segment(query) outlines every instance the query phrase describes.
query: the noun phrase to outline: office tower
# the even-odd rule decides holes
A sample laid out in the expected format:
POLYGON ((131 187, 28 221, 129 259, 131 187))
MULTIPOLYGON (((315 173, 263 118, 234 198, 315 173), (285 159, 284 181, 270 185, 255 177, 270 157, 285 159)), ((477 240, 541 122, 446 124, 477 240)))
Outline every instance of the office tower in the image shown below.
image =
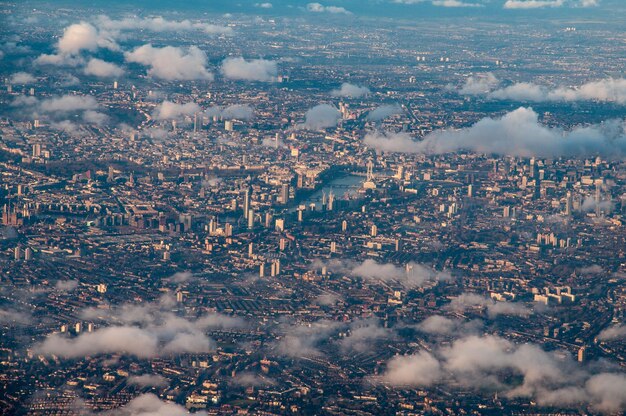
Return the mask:
POLYGON ((193 129, 194 133, 198 133, 199 132, 201 127, 200 124, 199 117, 198 113, 195 113, 194 116, 194 127, 193 129))
POLYGON ((283 204, 287 204, 289 200, 289 184, 285 183, 286 184, 282 184, 280 197, 281 199, 281 203, 283 204))
POLYGON ((272 212, 268 211, 265 214, 265 219, 264 224, 265 228, 271 228, 272 224, 273 216, 272 212))
POLYGON ((284 251, 286 247, 286 242, 288 241, 284 238, 281 238, 279 242, 279 247, 280 251, 284 251))
POLYGON ((248 248, 248 256, 251 257, 253 256, 254 252, 254 243, 252 242, 250 242, 248 248))
POLYGON ((333 241, 332 243, 331 241, 330 252, 334 254, 335 252, 336 254, 336 242, 333 241))
POLYGON ((224 231, 225 229, 225 236, 227 237, 231 237, 233 234, 233 228, 231 224, 230 223, 226 223, 225 226, 224 231))
POLYGON ((376 225, 372 225, 371 230, 371 235, 372 237, 376 237, 377 235, 377 227, 376 225))
POLYGON ((333 211, 335 196, 332 190, 331 188, 328 199, 327 208, 328 211, 333 211))
POLYGON ((264 277, 265 275, 265 263, 261 263, 260 266, 259 271, 259 275, 260 277, 264 277))
POLYGON ((18 261, 21 259, 21 255, 22 251, 20 247, 18 246, 19 247, 15 247, 14 252, 14 258, 17 262, 18 261))
POLYGON ((404 166, 400 165, 399 165, 397 169, 397 172, 395 176, 396 179, 401 180, 404 178, 404 166))
POLYGON ((32 259, 33 252, 32 249, 29 247, 25 249, 24 254, 24 259, 27 261, 33 260, 32 259))
POLYGON ((177 303, 182 303, 184 299, 183 296, 183 292, 179 291, 177 291, 176 294, 176 299, 177 303))
POLYGON ((572 196, 570 191, 568 191, 567 194, 566 198, 565 211, 565 215, 571 215, 572 211, 572 196))
POLYGON ((276 231, 281 232, 283 232, 285 228, 285 226, 284 219, 276 219, 275 223, 275 227, 276 231))
POLYGON ((253 229, 254 227, 254 218, 255 214, 253 209, 250 209, 248 212, 247 221, 248 219, 248 229, 253 229))
POLYGON ((469 186, 468 184, 467 196, 469 197, 473 197, 474 195, 474 188, 472 184, 470 184, 469 186))
POLYGON ((225 130, 230 132, 234 131, 234 125, 233 121, 229 120, 226 120, 225 123, 225 130))
POLYGON ((250 208, 250 190, 248 189, 246 189, 244 194, 243 207, 244 218, 248 219, 248 216, 250 208))
POLYGON ((342 223, 342 232, 346 232, 347 231, 347 227, 348 225, 346 220, 343 220, 342 223))

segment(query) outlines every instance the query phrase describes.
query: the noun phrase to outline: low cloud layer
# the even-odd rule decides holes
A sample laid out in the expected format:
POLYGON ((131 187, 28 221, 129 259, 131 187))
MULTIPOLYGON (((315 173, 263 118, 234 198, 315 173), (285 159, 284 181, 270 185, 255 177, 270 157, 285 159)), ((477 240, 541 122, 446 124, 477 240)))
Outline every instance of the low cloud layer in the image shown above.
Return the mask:
POLYGON ((626 325, 619 324, 621 325, 615 325, 605 329, 598 335, 598 339, 604 341, 608 341, 621 340, 626 339, 626 325))
POLYGON ((169 101, 164 101, 156 107, 153 113, 153 117, 157 120, 162 120, 179 119, 185 116, 190 116, 201 111, 201 109, 198 104, 191 102, 181 104, 169 101))
POLYGON ((378 132, 368 133, 364 139, 364 144, 381 151, 432 154, 443 154, 462 150, 480 153, 529 157, 533 156, 544 157, 589 157, 597 155, 612 158, 622 157, 626 152, 626 124, 619 120, 608 121, 602 124, 576 128, 570 131, 545 126, 539 123, 538 114, 531 108, 521 107, 498 118, 484 118, 470 127, 454 130, 440 130, 427 135, 419 142, 406 133, 384 133, 378 132))
POLYGON ((321 13, 340 14, 344 14, 348 15, 352 13, 343 7, 337 6, 326 6, 316 2, 314 3, 308 3, 306 7, 307 11, 315 13, 321 13))
POLYGON ((568 355, 557 352, 548 352, 533 344, 517 345, 503 338, 492 335, 480 336, 472 335, 455 340, 451 345, 441 347, 432 352, 420 351, 410 355, 393 357, 387 364, 387 369, 379 381, 390 385, 402 387, 428 387, 444 383, 448 385, 455 384, 478 391, 497 392, 510 398, 523 397, 531 398, 543 406, 570 406, 580 404, 589 405, 594 411, 608 413, 623 411, 626 406, 626 376, 622 373, 596 373, 580 366, 568 355), (509 377, 512 373, 519 377, 509 377))
POLYGON ((319 268, 325 265, 332 273, 342 273, 349 276, 359 277, 370 282, 388 282, 398 284, 408 289, 421 287, 428 283, 448 281, 452 280, 452 276, 447 272, 439 272, 429 267, 415 263, 409 263, 404 268, 391 263, 379 263, 371 259, 367 259, 362 262, 356 262, 349 260, 333 260, 326 263, 316 261, 313 265, 314 268, 319 268))
POLYGON ((600 0, 507 0, 503 6, 504 9, 523 10, 553 8, 557 8, 565 6, 580 8, 593 7, 598 6, 600 0))
POLYGON ((143 394, 133 399, 125 405, 110 411, 95 413, 89 412, 86 408, 80 413, 89 416, 176 416, 185 416, 189 415, 202 416, 207 416, 207 411, 198 411, 191 414, 184 406, 171 402, 162 400, 157 396, 151 393, 143 394))
POLYGON ((153 77, 168 80, 201 80, 212 81, 214 76, 206 67, 207 58, 205 53, 195 46, 191 46, 186 49, 177 47, 167 46, 162 48, 154 47, 150 44, 146 44, 124 54, 127 62, 138 63, 149 67, 148 74, 153 77))
POLYGON ((402 114, 403 111, 401 106, 396 104, 391 105, 383 105, 369 112, 365 119, 372 121, 380 121, 385 119, 394 115, 402 114))
POLYGON ((463 293, 463 294, 452 299, 451 303, 448 305, 448 309, 458 312, 464 312, 470 308, 479 307, 486 309, 489 317, 493 318, 499 315, 517 316, 526 317, 530 315, 532 311, 522 304, 503 301, 497 302, 489 298, 473 293, 463 293))
POLYGON ((154 387, 163 388, 168 386, 169 384, 168 380, 162 376, 158 375, 148 374, 142 374, 144 375, 134 376, 128 377, 127 384, 132 385, 138 386, 142 388, 147 387, 154 387))
POLYGON ((51 98, 41 101, 39 108, 42 112, 51 113, 59 113, 79 111, 98 109, 98 104, 96 100, 93 96, 68 95, 64 95, 59 97, 51 98))
POLYGON ((566 86, 551 88, 529 82, 520 82, 499 89, 500 81, 491 73, 485 74, 468 77, 464 85, 457 91, 463 95, 480 95, 492 100, 506 100, 536 102, 560 102, 593 101, 626 104, 626 78, 609 78, 587 82, 578 86, 566 86))
POLYGON ((95 76, 97 77, 104 78, 119 77, 123 75, 124 71, 121 67, 109 62, 95 58, 89 60, 84 70, 85 75, 95 76))
POLYGON ((335 97, 360 98, 369 94, 370 94, 370 90, 366 87, 364 87, 348 83, 343 83, 339 89, 333 90, 331 91, 331 95, 335 97))
POLYGON ((31 84, 36 82, 36 78, 30 74, 25 72, 18 72, 14 74, 9 78, 9 83, 12 84, 21 84, 19 85, 31 84))
POLYGON ((97 322, 104 322, 106 326, 91 332, 84 332, 72 338, 55 332, 33 348, 36 353, 70 359, 105 354, 125 354, 141 358, 148 358, 177 355, 183 353, 208 353, 214 348, 213 341, 206 336, 205 331, 212 328, 229 328, 244 326, 243 320, 219 314, 207 314, 196 318, 188 319, 177 316, 168 310, 176 303, 171 298, 165 297, 159 301, 138 306, 129 304, 109 310, 87 309, 82 312, 82 319, 97 322))
POLYGON ((331 334, 336 332, 342 325, 336 322, 325 320, 321 320, 310 324, 287 326, 284 329, 285 334, 276 346, 276 350, 279 354, 295 358, 317 356, 321 354, 318 348, 321 343, 329 338, 331 334))
POLYGON ((193 22, 186 19, 181 21, 169 20, 160 16, 156 17, 137 18, 137 17, 114 20, 106 16, 100 16, 97 23, 98 27, 110 31, 139 30, 149 30, 155 32, 175 32, 194 31, 198 30, 208 34, 217 34, 228 35, 234 33, 231 27, 212 24, 204 22, 193 22))
POLYGON ((228 106, 224 108, 217 106, 208 108, 205 112, 205 115, 209 117, 217 117, 222 119, 239 120, 251 120, 254 116, 254 109, 247 105, 233 104, 235 105, 228 106))
POLYGON ((316 130, 336 127, 342 115, 336 107, 326 104, 321 104, 309 109, 305 114, 305 122, 298 127, 302 128, 316 130))
POLYGON ((272 82, 276 80, 278 72, 277 63, 274 61, 262 59, 258 59, 246 60, 241 57, 235 57, 231 58, 228 58, 223 61, 221 67, 221 72, 226 78, 234 80, 258 81, 267 82, 272 82))

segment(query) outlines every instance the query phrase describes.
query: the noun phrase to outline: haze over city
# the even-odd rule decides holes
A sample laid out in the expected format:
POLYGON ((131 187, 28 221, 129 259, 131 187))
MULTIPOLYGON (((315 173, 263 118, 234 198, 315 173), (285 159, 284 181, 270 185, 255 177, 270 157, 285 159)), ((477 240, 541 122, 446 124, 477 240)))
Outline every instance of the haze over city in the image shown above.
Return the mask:
POLYGON ((626 411, 626 5, 622 0, 246 0, 129 0, 1 1, 0 7, 0 415, 623 415, 626 411))

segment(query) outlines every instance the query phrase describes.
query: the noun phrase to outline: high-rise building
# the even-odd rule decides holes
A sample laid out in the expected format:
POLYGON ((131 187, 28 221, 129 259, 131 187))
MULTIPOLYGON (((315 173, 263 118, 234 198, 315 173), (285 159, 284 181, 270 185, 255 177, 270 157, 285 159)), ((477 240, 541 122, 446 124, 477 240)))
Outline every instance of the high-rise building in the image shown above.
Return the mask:
POLYGON ((283 204, 287 204, 289 200, 289 184, 285 183, 281 185, 281 195, 280 193, 281 203, 283 204))
POLYGON ((254 227, 255 214, 253 209, 249 209, 247 218, 248 222, 248 229, 253 229, 254 227))
POLYGON ((244 194, 243 203, 243 208, 244 218, 248 219, 248 216, 250 208, 250 190, 246 189, 244 194))

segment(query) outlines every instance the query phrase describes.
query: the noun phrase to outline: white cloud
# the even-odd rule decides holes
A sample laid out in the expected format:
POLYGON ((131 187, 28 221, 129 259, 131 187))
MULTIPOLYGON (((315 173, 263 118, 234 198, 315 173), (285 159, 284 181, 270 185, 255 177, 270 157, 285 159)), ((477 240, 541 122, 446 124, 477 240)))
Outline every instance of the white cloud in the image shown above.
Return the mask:
POLYGON ((202 416, 207 416, 207 411, 199 411, 191 414, 185 407, 172 402, 163 401, 153 394, 149 393, 143 394, 133 399, 125 405, 110 412, 95 413, 94 416, 104 414, 111 416, 185 416, 189 415, 202 416))
POLYGON ((136 376, 130 376, 127 380, 127 384, 132 385, 136 385, 142 387, 158 387, 160 388, 167 387, 169 384, 168 380, 162 376, 159 375, 147 374, 136 376))
POLYGON ((484 5, 477 3, 468 3, 458 0, 433 0, 432 3, 435 6, 455 8, 465 8, 484 7, 484 5))
POLYGON ((168 80, 205 80, 210 81, 214 79, 213 74, 208 71, 206 67, 206 63, 207 59, 205 53, 195 46, 188 47, 187 51, 181 48, 169 46, 161 48, 155 48, 150 43, 137 48, 133 51, 124 53, 127 62, 138 63, 150 67, 147 74, 153 77, 168 80))
POLYGON ((63 96, 54 98, 46 99, 41 102, 40 107, 41 111, 46 112, 66 112, 90 110, 98 109, 98 104, 95 98, 92 96, 64 95, 63 96))
POLYGON ((87 65, 84 70, 84 74, 104 78, 115 77, 119 77, 125 72, 122 68, 116 65, 97 58, 93 58, 88 61, 87 65))
POLYGON ((439 382, 441 375, 441 366, 438 360, 432 354, 422 351, 411 355, 401 356, 396 356, 388 361, 386 370, 382 377, 382 381, 392 385, 413 387, 430 386, 439 382))
POLYGON ((170 356, 182 353, 209 353, 215 345, 204 333, 208 328, 230 328, 243 326, 243 320, 219 314, 207 314, 194 319, 182 318, 169 311, 176 303, 171 297, 165 297, 156 302, 141 305, 127 304, 108 310, 94 309, 85 309, 81 314, 82 319, 97 322, 103 321, 107 325, 92 332, 84 332, 74 338, 57 333, 49 335, 45 340, 34 347, 34 351, 41 354, 57 356, 63 358, 77 358, 105 354, 124 354, 144 358, 170 356))
POLYGON ((353 84, 347 83, 343 83, 340 89, 332 90, 331 95, 335 97, 340 97, 359 98, 370 94, 370 90, 366 87, 361 87, 353 84))
POLYGON ((30 84, 36 82, 36 78, 30 74, 25 72, 17 72, 10 77, 9 82, 12 84, 30 84))
POLYGON ((379 321, 374 319, 364 319, 355 321, 351 324, 346 336, 341 339, 340 344, 341 348, 345 350, 363 352, 368 350, 373 347, 378 340, 390 338, 393 334, 392 331, 381 326, 379 321))
POLYGON ((366 134, 363 141, 365 145, 377 150, 387 152, 400 152, 415 153, 417 148, 419 147, 418 143, 410 134, 403 132, 388 132, 374 131, 366 134))
POLYGON ((227 78, 234 80, 241 80, 254 81, 271 82, 275 81, 278 73, 277 63, 274 61, 262 59, 258 59, 246 60, 242 57, 231 57, 224 60, 221 66, 221 73, 227 78))
POLYGON ((397 104, 390 105, 383 105, 369 112, 366 118, 372 121, 380 121, 391 116, 395 115, 402 114, 403 111, 401 106, 397 104))
POLYGON ((302 128, 316 130, 329 128, 337 126, 338 123, 342 115, 336 107, 326 104, 321 104, 309 109, 305 114, 305 122, 298 127, 302 128))
POLYGON ((109 118, 106 114, 99 112, 91 110, 88 110, 84 112, 83 116, 83 120, 88 123, 96 124, 97 125, 101 125, 105 123, 109 120, 109 118))
POLYGON ((93 51, 97 50, 99 42, 99 37, 97 29, 92 25, 82 21, 81 23, 73 24, 64 29, 64 32, 57 45, 58 51, 62 54, 77 54, 84 50, 93 51))
POLYGON ((370 282, 394 282, 408 289, 411 289, 424 286, 427 282, 439 282, 452 280, 452 276, 446 272, 439 272, 429 267, 419 264, 411 262, 404 267, 400 267, 391 263, 378 263, 371 259, 367 259, 360 263, 349 260, 340 260, 336 259, 326 263, 320 262, 314 262, 313 267, 327 266, 328 270, 334 273, 343 273, 350 276, 359 277, 370 282))
POLYGON ((274 7, 273 6, 272 3, 266 2, 262 3, 255 3, 255 7, 266 9, 270 9, 274 7))
POLYGON ((497 119, 484 118, 470 127, 457 130, 439 130, 428 135, 421 141, 413 141, 407 134, 393 134, 369 133, 364 140, 367 145, 380 150, 413 153, 440 154, 463 150, 481 153, 528 157, 532 156, 547 157, 561 156, 566 157, 588 157, 598 155, 616 158, 626 154, 626 135, 624 122, 617 120, 607 121, 600 125, 593 125, 586 127, 579 127, 567 132, 557 128, 552 128, 539 124, 537 113, 530 108, 521 107, 497 119))
POLYGON ((191 102, 181 104, 169 101, 164 101, 156 107, 153 113, 153 117, 157 120, 179 119, 185 116, 192 115, 201 111, 201 109, 198 104, 191 102))
POLYGON ((208 117, 216 117, 224 119, 249 120, 254 117, 254 109, 247 105, 234 104, 224 108, 217 106, 211 107, 205 110, 204 114, 208 117))
POLYGON ((596 81, 592 81, 576 87, 561 87, 553 89, 531 83, 522 82, 500 89, 492 91, 487 94, 487 98, 493 99, 526 101, 541 102, 569 102, 591 100, 589 101, 611 102, 622 104, 626 104, 626 79, 622 78, 619 79, 609 78, 596 81))
POLYGON ((459 89, 459 93, 465 95, 474 95, 485 94, 489 92, 499 84, 499 80, 495 76, 493 73, 487 73, 483 75, 471 76, 467 78, 463 86, 459 89))
POLYGON ((626 325, 616 325, 605 329, 598 335, 598 339, 604 341, 610 341, 622 339, 626 339, 626 325))
POLYGON ((0 324, 5 325, 28 325, 31 321, 31 316, 25 313, 16 310, 8 309, 0 309, 0 324))
POLYGON ((449 309, 459 312, 463 312, 472 307, 481 307, 486 308, 490 317, 495 317, 499 315, 520 316, 526 317, 531 314, 530 310, 522 304, 502 301, 501 302, 497 302, 489 298, 473 293, 464 293, 459 296, 455 297, 448 306, 449 309))
POLYGON ((286 333, 277 345, 277 352, 282 355, 293 357, 304 357, 317 356, 322 353, 317 349, 321 342, 328 339, 332 333, 337 332, 341 325, 337 322, 325 320, 320 320, 309 324, 289 326, 284 329, 286 333))
POLYGON ((35 349, 39 354, 54 355, 65 358, 74 358, 113 353, 124 353, 142 358, 157 356, 159 342, 155 335, 141 328, 120 326, 122 327, 111 327, 100 329, 90 333, 83 333, 77 337, 72 339, 59 334, 53 334, 47 337, 42 344, 38 345, 35 349))
POLYGON ((306 7, 308 12, 320 13, 343 14, 353 14, 347 10, 343 7, 333 6, 325 6, 319 3, 309 3, 306 7))
POLYGON ((502 8, 509 9, 528 9, 549 8, 560 7, 565 4, 565 0, 507 0, 502 8))
POLYGON ((76 280, 59 280, 55 285, 55 289, 61 291, 68 292, 73 290, 77 287, 79 282, 76 280))
POLYGON ((484 7, 483 3, 471 3, 460 0, 394 0, 394 3, 405 4, 418 4, 428 2, 434 6, 454 8, 463 8, 484 7))
POLYGON ((230 35, 234 31, 230 27, 201 22, 193 22, 189 20, 176 21, 168 20, 160 16, 156 17, 136 18, 138 17, 119 19, 121 20, 113 20, 106 16, 100 16, 97 23, 98 27, 110 31, 133 30, 148 30, 156 32, 186 31, 199 30, 208 34, 230 35))
POLYGON ((34 60, 34 65, 45 65, 64 66, 75 67, 84 64, 84 60, 82 57, 78 56, 59 54, 42 54, 34 60))
POLYGON ((434 315, 427 318, 418 324, 416 328, 422 332, 433 335, 454 335, 458 336, 460 334, 476 332, 482 325, 482 321, 476 320, 465 322, 458 320, 449 318, 439 315, 434 315))

